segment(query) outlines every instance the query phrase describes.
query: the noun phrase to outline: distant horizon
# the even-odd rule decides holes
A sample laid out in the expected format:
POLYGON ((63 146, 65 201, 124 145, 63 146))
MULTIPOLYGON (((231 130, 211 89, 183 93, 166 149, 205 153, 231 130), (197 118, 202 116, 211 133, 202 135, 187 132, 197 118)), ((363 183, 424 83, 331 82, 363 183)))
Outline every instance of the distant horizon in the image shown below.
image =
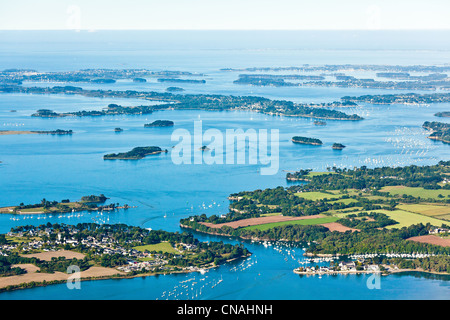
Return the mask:
POLYGON ((425 3, 419 0, 398 0, 390 2, 382 0, 346 0, 337 2, 332 0, 318 0, 314 2, 297 0, 280 0, 276 1, 266 0, 195 0, 190 1, 180 0, 136 0, 125 2, 99 0, 95 1, 81 0, 18 0, 0 4, 0 30, 450 30, 450 22, 448 15, 450 4, 447 0, 430 0, 425 3))
POLYGON ((331 50, 450 50, 450 43, 442 40, 448 38, 450 30, 306 30, 78 30, 0 30, 0 42, 5 50, 16 50, 13 44, 19 45, 22 49, 33 50, 77 50, 77 46, 88 42, 92 48, 114 50, 118 48, 141 51, 146 49, 150 50, 161 49, 176 50, 205 49, 264 50, 276 48, 282 50, 304 50, 308 49, 331 50))
POLYGON ((49 31, 62 32, 60 31, 69 32, 88 32, 88 33, 104 31, 162 31, 172 31, 176 32, 183 31, 209 32, 214 31, 237 32, 248 31, 275 32, 283 32, 287 31, 296 32, 418 32, 416 31, 425 32, 435 32, 450 31, 450 28, 445 28, 441 29, 81 29, 77 30, 69 29, 0 29, 0 32, 8 31, 9 32, 30 32, 49 31))

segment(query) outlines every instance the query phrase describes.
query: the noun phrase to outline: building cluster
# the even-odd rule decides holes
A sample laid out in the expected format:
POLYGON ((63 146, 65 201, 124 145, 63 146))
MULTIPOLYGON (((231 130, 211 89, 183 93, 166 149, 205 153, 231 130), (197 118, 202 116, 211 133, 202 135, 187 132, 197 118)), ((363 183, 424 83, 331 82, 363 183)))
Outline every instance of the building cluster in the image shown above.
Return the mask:
POLYGON ((301 267, 293 271, 301 274, 326 274, 347 273, 371 273, 380 272, 380 266, 373 264, 365 264, 357 263, 354 261, 342 261, 336 266, 327 266, 305 267, 301 267))
MULTIPOLYGON (((91 236, 79 237, 75 235, 79 232, 75 229, 69 229, 64 235, 49 228, 42 230, 33 229, 25 231, 15 232, 9 232, 6 236, 18 238, 27 238, 27 241, 13 242, 4 245, 0 245, 0 256, 7 256, 13 252, 30 253, 46 251, 56 251, 61 250, 61 247, 67 245, 74 247, 81 246, 94 254, 120 255, 127 258, 127 265, 117 268, 125 272, 140 271, 143 269, 151 270, 157 267, 164 270, 164 265, 168 263, 161 254, 154 254, 147 252, 142 252, 133 248, 129 249, 122 247, 111 237, 104 235, 99 240, 91 236), (44 236, 49 240, 41 240, 44 236)), ((196 245, 182 244, 187 250, 195 249, 196 245)))
POLYGON ((437 234, 446 233, 450 232, 450 229, 444 228, 434 228, 429 231, 429 234, 437 234))

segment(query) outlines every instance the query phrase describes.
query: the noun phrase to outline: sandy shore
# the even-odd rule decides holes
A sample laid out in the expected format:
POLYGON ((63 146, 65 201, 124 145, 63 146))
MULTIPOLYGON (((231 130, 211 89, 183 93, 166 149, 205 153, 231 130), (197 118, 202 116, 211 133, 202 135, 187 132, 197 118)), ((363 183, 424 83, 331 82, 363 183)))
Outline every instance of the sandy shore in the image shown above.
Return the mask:
MULTIPOLYGON (((9 286, 17 286, 21 284, 31 283, 33 282, 38 283, 54 281, 66 281, 74 275, 60 272, 51 273, 41 273, 37 272, 39 268, 31 264, 21 264, 19 265, 14 265, 14 267, 19 267, 27 270, 26 274, 7 277, 0 277, 0 289, 5 288, 9 286)), ((80 272, 80 280, 97 279, 105 278, 110 277, 116 275, 124 275, 124 273, 112 268, 98 267, 94 266, 84 271, 80 272)))
POLYGON ((0 130, 0 135, 9 135, 26 134, 38 134, 38 132, 28 131, 22 131, 6 130, 0 130))

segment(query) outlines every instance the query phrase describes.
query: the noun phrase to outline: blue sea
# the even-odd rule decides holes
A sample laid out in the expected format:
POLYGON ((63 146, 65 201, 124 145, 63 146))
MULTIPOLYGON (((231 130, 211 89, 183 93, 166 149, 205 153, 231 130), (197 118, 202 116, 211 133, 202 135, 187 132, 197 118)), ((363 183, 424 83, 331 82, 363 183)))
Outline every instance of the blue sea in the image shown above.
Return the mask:
MULTIPOLYGON (((102 223, 123 223, 147 228, 180 231, 179 220, 196 214, 217 215, 228 213, 228 195, 241 191, 287 186, 285 172, 308 168, 323 172, 328 167, 427 165, 450 159, 450 148, 442 143, 430 140, 421 126, 423 122, 436 120, 433 113, 450 110, 450 104, 410 105, 366 105, 339 110, 364 116, 364 121, 327 121, 327 127, 314 126, 312 119, 272 116, 243 111, 221 112, 168 110, 146 115, 43 119, 29 116, 39 109, 50 109, 59 112, 79 110, 99 110, 112 103, 128 106, 155 103, 136 99, 106 99, 59 95, 2 94, 0 98, 0 130, 41 130, 70 129, 76 132, 70 136, 34 135, 0 136, 0 206, 64 199, 77 200, 84 195, 104 193, 113 202, 137 207, 108 214, 82 213, 13 216, 0 214, 0 233, 7 233, 11 227, 28 224, 97 222, 102 223), (193 133, 194 122, 200 119, 204 130, 216 129, 223 133, 228 129, 279 130, 279 171, 273 175, 261 175, 262 164, 173 164, 170 151, 175 142, 170 139, 174 129, 185 129, 193 133), (128 151, 135 147, 152 145, 168 149, 169 153, 145 158, 139 161, 103 161, 103 154, 128 151), (290 140, 294 135, 319 137, 325 144, 321 147, 294 145, 290 140), (176 125, 171 128, 144 128, 143 124, 159 119, 173 120, 176 125), (340 153, 330 149, 333 142, 342 143, 348 147, 340 153), (114 133, 114 127, 124 128, 122 133, 114 133)), ((204 74, 205 84, 174 84, 184 88, 186 94, 208 93, 231 95, 252 95, 298 102, 332 102, 349 95, 397 93, 403 91, 314 87, 257 87, 232 84, 243 71, 221 71, 222 68, 273 67, 334 64, 432 65, 449 63, 448 32, 421 33, 355 32, 168 32, 2 32, 0 36, 0 70, 12 68, 46 71, 70 71, 84 69, 124 69, 143 68, 156 71, 169 70, 204 74)), ((292 272, 303 258, 303 248, 279 244, 243 243, 253 254, 250 258, 223 265, 206 273, 146 277, 118 280, 84 281, 80 290, 69 290, 65 284, 1 293, 1 300, 26 299, 229 299, 233 300, 252 299, 450 299, 449 277, 415 273, 391 275, 380 278, 380 289, 369 289, 367 275, 303 277, 292 272)), ((145 83, 135 83, 130 80, 120 80, 113 84, 66 83, 89 89, 156 91, 163 92, 170 84, 150 79, 145 83)), ((195 234, 200 240, 240 243, 235 239, 195 234)), ((24 83, 25 86, 54 86, 62 83, 24 83)))

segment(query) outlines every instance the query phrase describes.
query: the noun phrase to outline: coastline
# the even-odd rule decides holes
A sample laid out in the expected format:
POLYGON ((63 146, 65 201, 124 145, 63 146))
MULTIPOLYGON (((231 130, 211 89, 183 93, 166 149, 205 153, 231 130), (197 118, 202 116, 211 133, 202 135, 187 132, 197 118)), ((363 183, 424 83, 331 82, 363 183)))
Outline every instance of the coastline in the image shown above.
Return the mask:
POLYGON ((343 274, 341 275, 352 274, 379 274, 385 276, 401 273, 416 272, 425 273, 435 275, 450 276, 450 273, 431 271, 420 269, 394 269, 390 268, 386 271, 374 270, 355 270, 333 271, 326 272, 322 271, 299 271, 297 268, 292 271, 296 274, 303 275, 315 275, 313 276, 320 275, 318 276, 327 275, 336 275, 343 274))
MULTIPOLYGON (((212 263, 209 265, 201 267, 186 267, 182 270, 179 270, 167 272, 150 272, 134 274, 128 274, 115 268, 109 268, 94 266, 85 271, 81 271, 80 281, 110 280, 113 279, 131 279, 141 277, 146 277, 160 275, 181 274, 185 274, 197 272, 204 273, 211 269, 218 267, 222 265, 236 260, 250 257, 252 254, 250 253, 247 255, 226 260, 222 263, 218 265, 212 263), (97 271, 97 270, 110 273, 109 275, 89 276, 83 276, 83 273, 88 273, 90 269, 92 271, 97 271)), ((49 280, 44 279, 41 281, 36 281, 20 282, 16 284, 12 284, 5 286, 0 286, 0 294, 3 292, 8 292, 18 290, 26 289, 70 282, 73 276, 70 274, 60 272, 56 272, 52 274, 40 273, 34 273, 39 277, 46 276, 46 275, 50 276, 49 280), (51 281, 51 276, 56 277, 57 278, 51 281)), ((30 276, 30 272, 25 274, 17 276, 10 276, 13 277, 17 277, 17 279, 22 276, 26 275, 30 276)), ((0 284, 2 279, 8 280, 8 277, 0 277, 0 284)))

